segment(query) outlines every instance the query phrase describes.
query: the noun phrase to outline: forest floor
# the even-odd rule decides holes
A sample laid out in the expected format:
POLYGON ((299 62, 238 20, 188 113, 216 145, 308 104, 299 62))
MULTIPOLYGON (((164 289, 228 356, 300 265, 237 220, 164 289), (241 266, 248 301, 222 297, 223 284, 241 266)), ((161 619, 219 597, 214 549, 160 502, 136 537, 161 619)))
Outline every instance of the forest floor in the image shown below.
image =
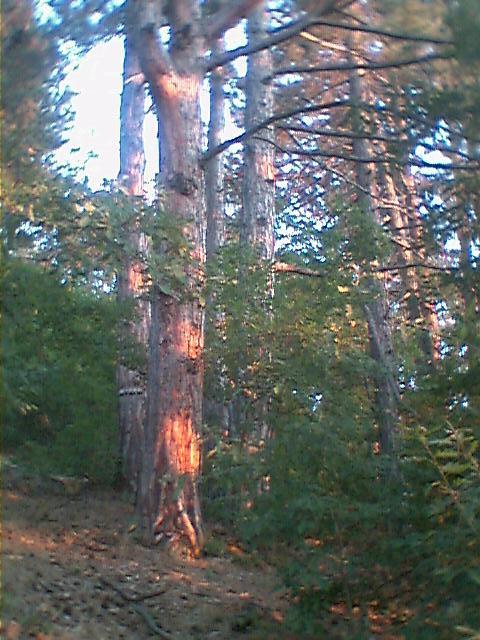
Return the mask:
POLYGON ((2 570, 3 596, 1 637, 11 640, 34 638, 38 640, 95 640, 165 638, 175 640, 256 638, 267 639, 293 638, 283 631, 282 624, 287 603, 286 595, 278 590, 274 570, 262 562, 252 563, 226 534, 223 557, 205 557, 195 560, 167 550, 142 546, 134 526, 133 508, 126 498, 112 491, 86 490, 78 496, 68 497, 62 485, 17 474, 14 467, 3 473, 3 566, 2 570))

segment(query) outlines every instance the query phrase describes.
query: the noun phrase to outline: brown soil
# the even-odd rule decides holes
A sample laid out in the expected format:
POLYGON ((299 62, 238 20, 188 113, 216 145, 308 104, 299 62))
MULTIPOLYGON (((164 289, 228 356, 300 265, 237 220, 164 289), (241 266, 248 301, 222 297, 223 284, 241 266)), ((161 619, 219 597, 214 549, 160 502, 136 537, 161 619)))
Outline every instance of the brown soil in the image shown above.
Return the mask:
POLYGON ((9 472, 3 476, 3 615, 1 636, 9 640, 26 638, 91 640, 144 639, 156 637, 178 640, 202 639, 233 640, 240 637, 254 639, 284 638, 282 623, 286 601, 277 590, 274 571, 266 565, 252 566, 251 560, 225 538, 222 543, 223 557, 204 557, 195 561, 163 548, 149 548, 142 545, 133 526, 134 518, 133 510, 126 498, 111 491, 86 490, 78 496, 68 497, 62 486, 9 472))

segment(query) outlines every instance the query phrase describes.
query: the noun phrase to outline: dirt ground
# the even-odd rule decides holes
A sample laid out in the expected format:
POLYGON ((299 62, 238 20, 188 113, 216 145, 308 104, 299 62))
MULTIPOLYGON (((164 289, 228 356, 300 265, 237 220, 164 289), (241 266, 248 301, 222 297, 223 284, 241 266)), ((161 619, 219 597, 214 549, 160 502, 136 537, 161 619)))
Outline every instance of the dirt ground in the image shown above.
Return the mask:
POLYGON ((174 640, 214 639, 218 640, 286 638, 282 624, 287 603, 285 595, 278 591, 273 569, 258 563, 255 567, 226 536, 223 548, 227 552, 221 557, 206 557, 196 560, 181 556, 163 548, 148 548, 141 545, 134 524, 133 509, 126 498, 116 493, 86 488, 79 496, 67 496, 64 486, 16 475, 14 470, 3 474, 3 517, 2 618, 1 637, 11 640, 34 638, 38 640, 101 640, 163 638, 174 640))

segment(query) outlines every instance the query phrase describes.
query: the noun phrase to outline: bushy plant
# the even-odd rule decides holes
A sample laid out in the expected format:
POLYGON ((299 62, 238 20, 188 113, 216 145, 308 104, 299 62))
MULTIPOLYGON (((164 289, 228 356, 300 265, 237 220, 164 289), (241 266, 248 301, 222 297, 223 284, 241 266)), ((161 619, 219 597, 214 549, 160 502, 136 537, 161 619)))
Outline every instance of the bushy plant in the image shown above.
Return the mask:
POLYGON ((117 467, 116 396, 115 375, 119 313, 115 303, 106 296, 100 297, 59 283, 42 269, 10 259, 4 267, 3 289, 4 423, 4 445, 44 472, 59 472, 79 475, 87 473, 93 481, 111 482, 117 467))

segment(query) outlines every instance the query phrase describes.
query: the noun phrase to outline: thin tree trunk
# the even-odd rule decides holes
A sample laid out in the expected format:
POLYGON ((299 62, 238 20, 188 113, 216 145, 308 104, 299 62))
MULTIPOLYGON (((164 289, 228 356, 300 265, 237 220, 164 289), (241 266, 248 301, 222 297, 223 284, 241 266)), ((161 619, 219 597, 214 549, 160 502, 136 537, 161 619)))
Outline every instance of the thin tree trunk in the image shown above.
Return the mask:
MULTIPOLYGON (((273 260, 274 250, 275 179, 273 136, 273 128, 270 127, 261 132, 260 139, 252 137, 245 144, 245 169, 243 185, 243 204, 241 222, 241 243, 257 250, 261 258, 268 263, 273 260)), ((250 129, 273 114, 273 94, 271 81, 264 80, 272 75, 272 53, 266 49, 249 57, 246 81, 246 99, 245 130, 250 129)), ((254 45, 264 38, 268 23, 268 15, 265 3, 249 16, 247 31, 249 45, 254 45)))
MULTIPOLYGON (((218 251, 225 243, 224 181, 225 173, 223 155, 218 153, 207 163, 205 170, 207 223, 206 238, 206 252, 207 268, 215 264, 218 251)), ((225 397, 226 383, 225 365, 221 353, 217 352, 217 360, 211 363, 211 370, 208 379, 210 383, 204 393, 204 423, 210 431, 205 435, 209 443, 213 442, 215 433, 228 431, 228 410, 225 397)), ((223 68, 215 68, 210 75, 210 117, 208 133, 208 150, 215 149, 221 142, 224 134, 225 118, 224 75, 223 68)), ((215 306, 215 295, 212 291, 207 299, 206 310, 206 336, 220 335, 224 334, 225 314, 215 306)), ((223 41, 219 39, 211 50, 214 57, 224 51, 223 41)))
MULTIPOLYGON (((219 248, 223 246, 225 239, 224 198, 224 166, 222 154, 218 154, 208 162, 205 171, 207 219, 206 243, 207 261, 214 258, 219 248)), ((224 73, 222 68, 216 68, 210 74, 210 119, 208 133, 208 150, 214 149, 221 143, 224 132, 225 120, 224 73)), ((224 50, 223 41, 219 40, 212 49, 212 55, 215 56, 224 50)))
MULTIPOLYGON (((123 89, 121 101, 120 169, 118 180, 120 188, 130 196, 140 198, 144 195, 143 177, 145 162, 143 143, 143 128, 145 104, 145 91, 139 61, 131 34, 125 35, 125 52, 123 76, 123 89)), ((118 382, 120 451, 123 464, 123 475, 133 492, 137 491, 141 459, 141 447, 137 444, 143 441, 143 429, 145 414, 146 372, 120 364, 118 368, 117 378, 118 382)), ((138 221, 132 220, 128 241, 129 253, 123 268, 118 277, 118 296, 120 301, 134 300, 134 319, 127 324, 126 332, 146 354, 150 319, 149 301, 147 300, 142 256, 146 254, 146 238, 139 228, 138 221)))
MULTIPOLYGON (((260 302, 264 309, 267 323, 271 315, 271 304, 273 296, 273 271, 271 267, 274 256, 275 182, 274 151, 274 132, 272 127, 268 127, 256 137, 249 138, 245 144, 244 172, 240 226, 240 241, 246 255, 253 251, 255 256, 259 258, 266 277, 264 290, 259 292, 262 298, 260 302)), ((273 114, 273 93, 271 80, 273 64, 271 51, 267 49, 249 56, 246 80, 246 96, 245 129, 250 129, 273 114)), ((247 22, 247 33, 249 46, 254 46, 266 36, 268 24, 267 2, 262 2, 259 7, 252 12, 247 22)), ((257 438, 264 440, 270 435, 267 419, 269 390, 265 388, 259 390, 256 406, 256 414, 255 418, 257 438)), ((235 405, 235 420, 240 424, 245 420, 246 412, 245 401, 242 391, 246 383, 247 362, 239 362, 237 387, 239 392, 235 405)), ((263 346, 256 359, 266 362, 271 358, 267 346, 263 346)), ((241 270, 241 285, 245 286, 249 271, 244 266, 241 270)))
MULTIPOLYGON (((388 317, 388 301, 383 285, 377 279, 370 277, 367 282, 370 298, 365 306, 365 310, 369 333, 370 353, 376 364, 375 386, 376 410, 379 429, 379 440, 381 453, 391 456, 392 461, 392 471, 396 468, 395 456, 398 425, 398 406, 399 392, 395 372, 395 360, 388 317)), ((355 165, 356 181, 359 186, 358 202, 367 215, 371 217, 375 224, 379 223, 374 212, 369 194, 373 192, 372 169, 367 163, 360 162, 355 165)), ((352 71, 350 77, 350 95, 352 103, 352 128, 354 133, 362 133, 363 126, 360 109, 362 94, 361 80, 357 71, 352 71)), ((355 157, 366 158, 370 155, 366 139, 359 136, 352 139, 352 150, 355 157)))

